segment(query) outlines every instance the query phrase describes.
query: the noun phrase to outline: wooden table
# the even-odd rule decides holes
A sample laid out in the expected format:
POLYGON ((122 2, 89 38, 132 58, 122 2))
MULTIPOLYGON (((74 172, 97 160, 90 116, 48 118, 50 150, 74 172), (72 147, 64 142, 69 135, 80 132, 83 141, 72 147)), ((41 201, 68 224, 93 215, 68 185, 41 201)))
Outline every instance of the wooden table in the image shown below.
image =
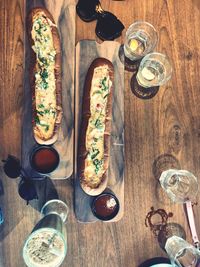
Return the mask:
MULTIPOLYGON (((131 0, 120 1, 102 0, 103 8, 114 13, 122 20, 126 27, 136 20, 146 20, 153 24, 159 33, 159 43, 156 50, 165 53, 170 57, 173 63, 173 76, 166 86, 162 86, 154 98, 146 100, 137 98, 130 89, 130 80, 133 74, 129 72, 125 73, 125 183, 125 213, 123 219, 117 223, 110 223, 81 224, 76 221, 73 211, 73 192, 72 183, 68 180, 54 182, 61 198, 69 203, 71 210, 67 226, 68 236, 68 254, 62 266, 91 267, 137 267, 139 263, 149 258, 164 255, 150 229, 145 226, 145 218, 152 205, 155 209, 163 208, 168 212, 173 212, 173 217, 168 221, 180 223, 186 231, 187 239, 191 241, 190 234, 184 214, 183 209, 181 205, 171 203, 161 189, 155 177, 155 163, 166 154, 175 158, 182 169, 188 169, 200 178, 200 87, 199 83, 200 77, 199 67, 200 63, 200 5, 199 0, 145 0, 141 1, 131 0)), ((1 0, 0 7, 0 144, 0 159, 5 158, 9 153, 20 157, 21 141, 21 129, 23 100, 23 80, 24 32, 24 0, 1 0)), ((3 209, 5 217, 5 223, 0 229, 0 267, 25 267, 21 254, 23 243, 40 217, 36 201, 29 206, 17 195, 17 182, 7 178, 0 169, 0 178, 4 188, 4 192, 0 197, 0 205, 3 209)), ((77 33, 76 40, 85 39, 97 39, 94 32, 96 22, 86 23, 77 18, 77 33)), ((200 235, 200 214, 199 207, 195 206, 194 211, 200 235)), ((117 40, 122 43, 123 38, 117 40)))

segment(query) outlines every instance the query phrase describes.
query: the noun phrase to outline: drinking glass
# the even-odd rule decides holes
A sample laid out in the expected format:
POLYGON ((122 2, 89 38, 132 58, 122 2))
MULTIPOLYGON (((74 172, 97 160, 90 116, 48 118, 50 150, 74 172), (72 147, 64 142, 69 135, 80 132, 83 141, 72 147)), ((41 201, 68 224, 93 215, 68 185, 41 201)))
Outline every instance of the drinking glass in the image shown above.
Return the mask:
POLYGON ((142 86, 147 88, 150 87, 160 86, 165 84, 171 77, 172 73, 172 67, 169 60, 167 56, 163 54, 155 52, 154 52, 145 56, 142 60, 140 64, 138 72, 136 77, 138 84, 142 86))
POLYGON ((156 31, 154 27, 149 23, 144 21, 137 21, 129 26, 128 30, 126 32, 124 46, 124 53, 126 57, 132 61, 135 61, 140 59, 146 55, 147 54, 153 51, 156 45, 158 40, 158 36, 156 31))
POLYGON ((56 267, 60 266, 64 259, 66 255, 67 251, 67 236, 65 224, 67 219, 69 209, 67 205, 60 200, 56 199, 47 202, 43 207, 41 211, 43 217, 36 225, 26 241, 23 248, 23 257, 25 262, 28 267, 56 267))
POLYGON ((199 250, 194 247, 186 241, 183 239, 177 236, 173 236, 169 238, 168 238, 166 243, 165 245, 165 249, 171 261, 172 265, 172 266, 185 267, 199 267, 200 265, 199 258, 200 260, 200 254, 199 250))
POLYGON ((196 177, 190 172, 186 170, 182 170, 170 169, 163 172, 162 173, 159 180, 162 187, 172 201, 180 203, 184 203, 188 201, 194 201, 198 191, 198 182, 196 177))

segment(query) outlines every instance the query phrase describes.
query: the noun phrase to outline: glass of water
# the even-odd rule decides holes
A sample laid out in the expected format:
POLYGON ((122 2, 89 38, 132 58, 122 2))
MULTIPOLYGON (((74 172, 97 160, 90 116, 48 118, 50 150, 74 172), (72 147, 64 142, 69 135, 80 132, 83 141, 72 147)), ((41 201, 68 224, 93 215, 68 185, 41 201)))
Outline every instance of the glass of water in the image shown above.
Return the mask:
POLYGON ((170 62, 167 56, 163 54, 155 52, 154 52, 145 56, 142 60, 140 64, 138 72, 136 77, 137 81, 142 87, 147 87, 145 88, 164 85, 171 77, 172 73, 172 67, 170 62))
POLYGON ((68 207, 63 201, 56 199, 47 202, 43 207, 41 211, 43 218, 38 222, 25 242, 23 249, 23 258, 25 262, 28 267, 57 267, 61 265, 66 255, 67 251, 67 236, 65 224, 67 219, 68 213, 68 207))
POLYGON ((155 29, 150 23, 143 21, 138 21, 132 24, 131 24, 126 32, 124 46, 124 53, 126 57, 132 61, 135 61, 140 59, 146 55, 147 54, 153 51, 157 43, 158 39, 158 35, 155 29))
POLYGON ((200 254, 199 250, 194 247, 186 241, 183 239, 177 236, 173 236, 169 238, 168 238, 165 245, 165 249, 171 261, 172 265, 172 266, 184 267, 199 267, 200 265, 200 254))
POLYGON ((181 203, 185 203, 188 201, 195 201, 196 196, 198 191, 198 182, 196 177, 190 172, 186 170, 182 170, 170 169, 163 172, 162 173, 159 180, 162 187, 169 197, 173 202, 181 203))

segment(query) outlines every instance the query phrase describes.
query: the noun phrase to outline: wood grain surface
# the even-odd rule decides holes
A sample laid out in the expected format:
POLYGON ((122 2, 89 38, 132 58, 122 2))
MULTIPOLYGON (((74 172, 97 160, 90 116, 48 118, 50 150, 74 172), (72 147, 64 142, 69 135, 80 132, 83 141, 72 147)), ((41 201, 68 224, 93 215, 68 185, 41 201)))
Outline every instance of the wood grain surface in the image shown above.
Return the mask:
MULTIPOLYGON (((141 1, 133 0, 118 1, 102 0, 102 7, 112 12, 120 18, 127 28, 134 20, 146 20, 153 24, 159 33, 159 43, 156 50, 165 53, 171 58, 173 65, 173 76, 166 86, 162 86, 154 98, 147 100, 138 99, 132 92, 130 86, 131 73, 125 72, 125 181, 125 212, 122 220, 116 223, 106 224, 101 222, 86 225, 80 224, 76 221, 73 211, 73 189, 69 181, 53 181, 61 199, 67 201, 70 207, 71 211, 67 225, 68 237, 68 254, 62 266, 85 267, 136 267, 144 260, 157 256, 165 256, 152 232, 144 224, 146 215, 153 205, 155 209, 163 208, 168 212, 174 212, 169 221, 181 224, 187 235, 187 240, 191 241, 190 234, 184 214, 182 206, 171 203, 161 189, 157 181, 158 173, 157 168, 163 165, 177 165, 192 172, 200 179, 200 87, 199 83, 200 77, 200 55, 200 5, 199 0, 145 0, 141 1)), ((0 5, 0 122, 0 154, 3 159, 9 153, 20 157, 23 96, 23 75, 24 67, 23 63, 24 47, 24 16, 25 4, 23 0, 1 0, 0 5)), ((0 178, 3 184, 4 192, 0 197, 0 206, 4 209, 5 223, 0 229, 0 267, 24 267, 21 252, 24 241, 40 217, 37 201, 28 206, 17 195, 17 182, 7 178, 1 171, 0 178)), ((77 18, 76 35, 76 40, 87 39, 97 39, 94 31, 96 22, 86 23, 77 18)), ((195 217, 199 236, 200 234, 200 212, 199 204, 194 207, 195 217)), ((122 42, 123 38, 116 40, 122 42)))
MULTIPOLYGON (((106 190, 111 190, 119 200, 120 207, 119 214, 109 222, 118 221, 122 218, 124 211, 124 157, 124 66, 121 62, 118 55, 120 43, 113 41, 107 41, 100 44, 91 40, 81 40, 76 46, 76 76, 75 81, 76 85, 75 100, 75 150, 77 151, 78 142, 80 134, 80 128, 82 115, 82 105, 84 105, 82 100, 83 96, 85 79, 89 68, 94 59, 99 58, 99 57, 108 59, 113 64, 114 70, 114 87, 112 99, 112 124, 110 142, 109 166, 107 174, 108 180, 106 190)), ((85 193, 80 186, 80 181, 78 176, 79 170, 76 168, 79 155, 75 152, 75 171, 74 175, 75 181, 74 191, 75 195, 74 208, 77 220, 81 222, 95 222, 97 219, 92 213, 90 206, 93 198, 85 193)))

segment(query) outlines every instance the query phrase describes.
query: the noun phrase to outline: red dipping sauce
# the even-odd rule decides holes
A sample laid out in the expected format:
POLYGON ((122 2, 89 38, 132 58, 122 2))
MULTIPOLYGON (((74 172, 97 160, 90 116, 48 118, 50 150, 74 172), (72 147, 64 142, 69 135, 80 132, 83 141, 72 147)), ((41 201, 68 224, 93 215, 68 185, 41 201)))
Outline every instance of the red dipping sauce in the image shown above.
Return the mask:
POLYGON ((36 170, 36 171, 44 174, 49 173, 56 169, 59 163, 59 155, 57 151, 52 147, 42 146, 40 146, 33 150, 33 151, 31 155, 31 160, 30 158, 32 168, 36 170))
POLYGON ((102 220, 110 220, 114 218, 117 214, 119 210, 119 202, 117 198, 113 194, 109 193, 104 193, 95 198, 95 199, 92 204, 92 211, 94 215, 98 218, 102 220))

